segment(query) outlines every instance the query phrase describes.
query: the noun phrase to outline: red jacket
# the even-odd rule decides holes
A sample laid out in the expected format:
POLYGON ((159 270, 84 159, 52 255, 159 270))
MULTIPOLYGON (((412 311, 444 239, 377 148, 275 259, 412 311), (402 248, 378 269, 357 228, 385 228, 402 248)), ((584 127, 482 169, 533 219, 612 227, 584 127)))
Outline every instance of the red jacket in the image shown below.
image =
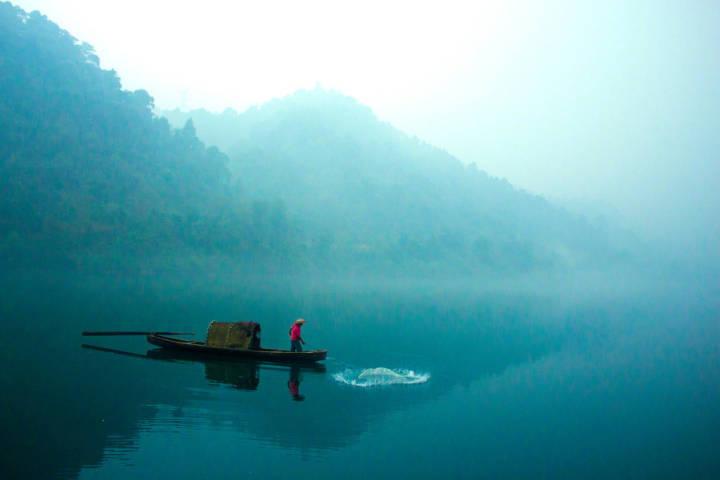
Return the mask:
POLYGON ((292 341, 296 341, 300 339, 301 337, 301 325, 296 323, 291 328, 289 334, 290 332, 290 338, 292 341))

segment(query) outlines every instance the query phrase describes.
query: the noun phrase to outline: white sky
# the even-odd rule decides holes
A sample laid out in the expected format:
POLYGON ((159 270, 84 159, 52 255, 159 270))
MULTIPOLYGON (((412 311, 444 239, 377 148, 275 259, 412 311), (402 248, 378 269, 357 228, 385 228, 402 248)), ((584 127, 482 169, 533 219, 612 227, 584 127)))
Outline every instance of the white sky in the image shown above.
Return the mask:
POLYGON ((19 0, 12 2, 28 10, 38 9, 74 36, 95 46, 104 67, 117 70, 126 89, 148 89, 159 108, 244 108, 318 84, 344 92, 370 106, 383 119, 518 186, 550 197, 588 200, 616 208, 629 220, 656 235, 683 237, 688 248, 715 249, 720 245, 720 164, 718 157, 720 142, 720 2, 705 0, 678 2, 655 0, 616 1, 544 0, 400 2, 384 1, 257 1, 19 0))

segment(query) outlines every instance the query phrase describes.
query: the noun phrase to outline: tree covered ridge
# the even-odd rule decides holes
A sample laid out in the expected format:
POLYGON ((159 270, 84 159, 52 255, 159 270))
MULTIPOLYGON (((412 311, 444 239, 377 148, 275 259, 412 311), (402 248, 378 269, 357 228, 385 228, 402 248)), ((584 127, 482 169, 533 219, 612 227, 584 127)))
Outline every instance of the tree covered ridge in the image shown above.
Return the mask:
POLYGON ((617 254, 600 230, 469 165, 378 120, 370 109, 347 96, 319 89, 300 92, 242 113, 168 112, 174 126, 153 112, 153 100, 146 91, 124 91, 114 71, 103 70, 91 46, 81 43, 38 12, 28 13, 5 2, 0 7, 0 263, 40 264, 59 260, 77 263, 90 256, 102 262, 123 263, 161 255, 218 255, 249 266, 315 267, 325 270, 470 271, 491 269, 520 270, 603 261, 617 254))
POLYGON ((299 92, 241 113, 230 110, 215 114, 202 110, 184 112, 177 110, 163 113, 176 126, 193 119, 202 139, 223 149, 230 157, 229 168, 239 180, 244 193, 252 198, 277 199, 287 205, 288 215, 298 222, 306 247, 318 257, 381 261, 398 265, 437 264, 456 269, 523 269, 586 264, 616 258, 621 254, 605 231, 549 203, 542 198, 513 188, 507 181, 491 177, 473 165, 466 165, 448 153, 412 137, 377 119, 370 109, 351 98, 333 91, 314 89, 299 92))
POLYGON ((207 148, 197 137, 191 121, 178 130, 153 113, 153 100, 146 91, 124 91, 115 72, 101 69, 92 47, 81 43, 38 12, 28 13, 7 3, 0 3, 0 200, 0 244, 6 260, 20 256, 33 248, 49 258, 64 258, 80 253, 107 251, 145 253, 164 251, 172 247, 188 247, 206 251, 243 252, 263 244, 249 214, 251 207, 243 203, 231 185, 226 156, 216 148, 207 148))

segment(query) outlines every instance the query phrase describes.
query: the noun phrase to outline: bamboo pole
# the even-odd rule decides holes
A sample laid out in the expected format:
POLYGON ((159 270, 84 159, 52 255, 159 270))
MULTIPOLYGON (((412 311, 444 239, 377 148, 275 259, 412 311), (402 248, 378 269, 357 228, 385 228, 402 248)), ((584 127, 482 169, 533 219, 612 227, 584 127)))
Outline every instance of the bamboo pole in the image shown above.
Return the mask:
POLYGON ((151 331, 83 331, 81 336, 113 336, 136 335, 194 335, 194 333, 184 332, 173 332, 151 331))

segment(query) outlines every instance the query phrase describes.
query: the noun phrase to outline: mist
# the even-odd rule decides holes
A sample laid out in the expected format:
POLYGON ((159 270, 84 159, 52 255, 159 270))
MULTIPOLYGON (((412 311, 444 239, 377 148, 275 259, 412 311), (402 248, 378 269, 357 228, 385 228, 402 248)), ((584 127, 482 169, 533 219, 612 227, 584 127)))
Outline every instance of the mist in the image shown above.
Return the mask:
POLYGON ((0 477, 29 479, 198 478, 418 479, 539 478, 720 478, 720 281, 718 163, 718 6, 712 3, 535 1, 419 4, 415 2, 121 2, 0 0, 0 342, 2 407, 0 411, 0 477))
POLYGON ((136 2, 44 1, 17 1, 25 9, 37 8, 95 47, 104 67, 117 70, 126 89, 147 88, 160 110, 204 108, 218 112, 230 107, 239 111, 317 85, 347 94, 372 108, 380 118, 516 186, 591 216, 600 216, 692 260, 717 259, 720 236, 718 221, 720 167, 716 126, 720 105, 720 68, 717 52, 720 8, 712 2, 694 2, 681 6, 673 2, 628 2, 522 1, 422 5, 400 2, 369 2, 352 7, 331 2, 266 2, 261 5, 233 4, 216 1, 168 6, 136 2))

